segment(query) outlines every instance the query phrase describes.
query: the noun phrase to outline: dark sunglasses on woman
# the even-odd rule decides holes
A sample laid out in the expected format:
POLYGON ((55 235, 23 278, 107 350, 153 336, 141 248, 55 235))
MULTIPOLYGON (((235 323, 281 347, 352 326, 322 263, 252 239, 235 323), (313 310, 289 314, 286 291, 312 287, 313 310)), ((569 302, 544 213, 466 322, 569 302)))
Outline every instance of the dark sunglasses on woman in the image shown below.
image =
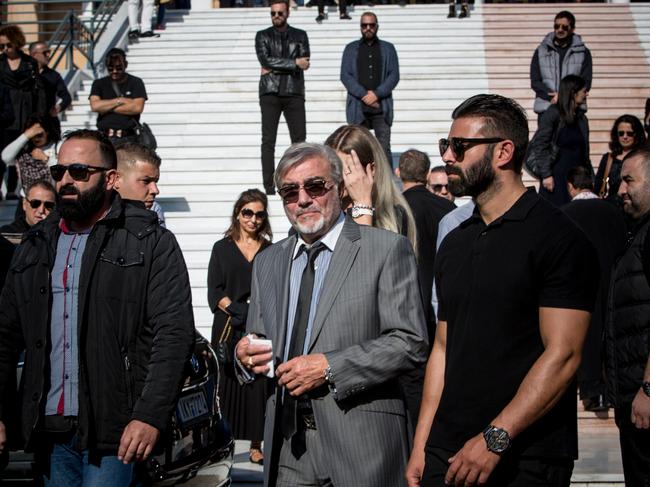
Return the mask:
POLYGON ((244 218, 249 219, 251 219, 254 215, 258 220, 262 220, 265 219, 268 215, 266 211, 259 211, 255 212, 249 208, 245 208, 241 210, 241 214, 244 218))
POLYGON ((635 133, 632 131, 618 131, 618 136, 620 137, 624 137, 622 136, 626 135, 629 137, 634 137, 635 133))

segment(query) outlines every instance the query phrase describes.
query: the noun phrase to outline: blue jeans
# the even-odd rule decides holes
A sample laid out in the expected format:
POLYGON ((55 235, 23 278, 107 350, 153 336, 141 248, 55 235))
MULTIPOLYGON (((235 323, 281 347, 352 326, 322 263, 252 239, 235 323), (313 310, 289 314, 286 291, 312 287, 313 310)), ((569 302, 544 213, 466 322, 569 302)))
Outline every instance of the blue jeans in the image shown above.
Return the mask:
POLYGON ((45 487, 126 487, 139 485, 136 481, 134 462, 126 465, 119 461, 116 456, 99 456, 89 455, 88 449, 80 452, 73 448, 75 438, 63 443, 55 443, 49 458, 49 473, 43 475, 45 487))

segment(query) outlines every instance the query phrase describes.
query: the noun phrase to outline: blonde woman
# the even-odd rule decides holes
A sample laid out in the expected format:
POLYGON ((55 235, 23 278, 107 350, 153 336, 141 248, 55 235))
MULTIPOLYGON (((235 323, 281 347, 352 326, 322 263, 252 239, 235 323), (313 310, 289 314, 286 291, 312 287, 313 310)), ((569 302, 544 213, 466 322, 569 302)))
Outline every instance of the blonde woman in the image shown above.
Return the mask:
POLYGON ((336 151, 343 163, 343 176, 345 187, 343 194, 343 206, 358 224, 373 226, 401 234, 407 237, 417 252, 415 220, 406 201, 395 185, 386 155, 378 141, 367 128, 357 125, 343 125, 328 137, 325 143, 336 151))

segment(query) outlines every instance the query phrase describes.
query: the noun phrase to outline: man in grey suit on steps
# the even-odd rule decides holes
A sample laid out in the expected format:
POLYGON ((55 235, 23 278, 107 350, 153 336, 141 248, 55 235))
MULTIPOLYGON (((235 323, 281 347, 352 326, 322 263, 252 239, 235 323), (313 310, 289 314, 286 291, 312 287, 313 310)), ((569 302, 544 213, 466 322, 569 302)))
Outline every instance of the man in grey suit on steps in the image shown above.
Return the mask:
POLYGON ((251 343, 246 337, 239 342, 236 353, 243 382, 268 372, 268 361, 276 364, 277 387, 267 404, 265 437, 265 486, 322 486, 389 487, 405 485, 404 472, 409 452, 405 405, 397 379, 402 373, 424 364, 427 352, 426 329, 418 285, 416 263, 412 248, 407 239, 395 233, 356 224, 343 213, 340 204, 342 185, 342 162, 331 149, 320 144, 301 143, 290 146, 278 165, 275 180, 288 218, 297 234, 271 246, 255 259, 247 332, 272 340, 272 349, 251 343))

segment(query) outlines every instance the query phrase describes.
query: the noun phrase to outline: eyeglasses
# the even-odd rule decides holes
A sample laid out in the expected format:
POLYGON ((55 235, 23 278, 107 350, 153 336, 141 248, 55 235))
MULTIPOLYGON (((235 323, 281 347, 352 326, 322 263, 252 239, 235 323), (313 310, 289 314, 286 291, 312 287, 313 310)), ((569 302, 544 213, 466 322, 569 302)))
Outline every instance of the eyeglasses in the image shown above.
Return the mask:
POLYGON ((271 11, 270 13, 271 17, 276 17, 274 16, 283 17, 285 16, 285 12, 281 11, 271 11))
POLYGON ((377 23, 362 23, 360 24, 362 29, 371 28, 375 28, 377 25, 377 23))
POLYGON ((571 27, 570 25, 562 24, 554 24, 554 30, 561 30, 567 32, 571 29, 571 27))
POLYGON ((48 210, 52 210, 55 206, 55 202, 53 201, 43 201, 38 199, 34 199, 30 200, 26 198, 25 199, 29 204, 32 209, 36 209, 42 206, 40 205, 42 205, 48 210))
POLYGON ((457 161, 462 161, 465 151, 477 145, 496 143, 506 140, 502 138, 469 138, 453 137, 451 138, 441 138, 439 141, 439 152, 443 158, 445 153, 450 147, 457 161))
POLYGON ((328 182, 325 180, 320 178, 316 178, 305 182, 301 185, 295 184, 288 184, 278 189, 278 193, 283 200, 285 204, 294 203, 298 202, 300 189, 303 188, 310 198, 314 198, 322 196, 328 192, 333 186, 327 187, 328 182))
POLYGON ((106 67, 108 72, 121 72, 125 70, 125 69, 124 65, 119 64, 117 65, 109 65, 106 67))
POLYGON ((87 181, 91 173, 110 170, 109 168, 89 165, 80 163, 74 163, 66 166, 59 164, 51 166, 50 171, 53 179, 58 182, 62 179, 66 171, 68 171, 72 179, 76 181, 87 181))
POLYGON ((8 49, 12 48, 13 45, 10 43, 0 43, 0 50, 8 49))
POLYGON ((259 211, 255 212, 249 208, 245 208, 241 210, 241 214, 244 218, 248 219, 252 219, 254 215, 255 217, 259 220, 263 220, 267 218, 268 214, 266 211, 259 211))
POLYGON ((620 137, 624 137, 622 136, 626 135, 629 137, 634 137, 635 134, 634 131, 618 131, 618 136, 620 137))
POLYGON ((434 192, 440 192, 444 189, 446 189, 448 188, 448 184, 434 184, 430 186, 434 192))

